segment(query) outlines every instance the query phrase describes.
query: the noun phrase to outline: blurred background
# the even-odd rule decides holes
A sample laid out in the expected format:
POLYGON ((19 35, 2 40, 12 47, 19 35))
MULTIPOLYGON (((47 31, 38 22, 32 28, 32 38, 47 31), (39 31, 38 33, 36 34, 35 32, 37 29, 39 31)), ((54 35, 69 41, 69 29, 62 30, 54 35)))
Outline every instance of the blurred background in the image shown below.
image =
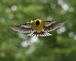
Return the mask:
POLYGON ((0 61, 76 61, 76 27, 75 29, 76 25, 76 0, 0 0, 0 61), (47 20, 64 21, 65 23, 65 25, 61 28, 55 31, 51 32, 53 35, 48 37, 42 38, 31 37, 27 37, 26 35, 10 31, 10 27, 11 25, 15 25, 22 24, 28 21, 30 22, 32 20, 36 19, 39 18, 43 20, 47 20))

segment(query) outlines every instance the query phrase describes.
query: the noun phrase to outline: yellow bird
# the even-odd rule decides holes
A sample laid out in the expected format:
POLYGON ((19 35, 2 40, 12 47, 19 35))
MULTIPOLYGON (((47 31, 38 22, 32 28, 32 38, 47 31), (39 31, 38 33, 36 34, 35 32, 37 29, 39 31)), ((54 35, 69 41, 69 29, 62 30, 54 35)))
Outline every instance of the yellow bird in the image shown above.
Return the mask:
POLYGON ((12 30, 17 32, 26 33, 29 35, 27 36, 36 36, 41 37, 50 36, 52 34, 48 33, 54 30, 59 28, 64 25, 64 22, 60 22, 52 21, 44 21, 40 19, 35 19, 37 20, 31 21, 30 23, 20 24, 22 25, 12 26, 11 28, 12 30))

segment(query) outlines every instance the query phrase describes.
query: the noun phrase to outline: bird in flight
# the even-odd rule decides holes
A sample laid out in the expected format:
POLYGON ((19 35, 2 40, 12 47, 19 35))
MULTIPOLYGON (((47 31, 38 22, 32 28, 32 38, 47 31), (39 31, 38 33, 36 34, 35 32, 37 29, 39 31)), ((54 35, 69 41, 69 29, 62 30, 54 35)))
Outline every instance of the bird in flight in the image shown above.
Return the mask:
POLYGON ((64 22, 50 21, 44 21, 40 19, 36 19, 36 20, 29 22, 30 23, 27 22, 24 24, 12 26, 11 29, 16 32, 25 33, 28 35, 26 36, 31 36, 44 37, 52 35, 50 33, 50 32, 55 30, 63 26, 64 24, 64 22))

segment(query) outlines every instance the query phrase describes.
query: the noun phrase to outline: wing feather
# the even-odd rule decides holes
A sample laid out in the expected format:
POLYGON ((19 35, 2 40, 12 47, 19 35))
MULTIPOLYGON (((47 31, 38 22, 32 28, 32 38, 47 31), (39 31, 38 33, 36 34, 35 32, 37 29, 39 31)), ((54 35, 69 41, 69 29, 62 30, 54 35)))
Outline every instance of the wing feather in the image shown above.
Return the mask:
POLYGON ((60 22, 52 21, 45 21, 44 24, 44 30, 50 32, 55 30, 59 28, 64 25, 64 22, 60 22))
POLYGON ((26 23, 24 24, 13 26, 11 28, 13 31, 25 33, 31 33, 29 32, 33 31, 33 29, 31 23, 26 23))

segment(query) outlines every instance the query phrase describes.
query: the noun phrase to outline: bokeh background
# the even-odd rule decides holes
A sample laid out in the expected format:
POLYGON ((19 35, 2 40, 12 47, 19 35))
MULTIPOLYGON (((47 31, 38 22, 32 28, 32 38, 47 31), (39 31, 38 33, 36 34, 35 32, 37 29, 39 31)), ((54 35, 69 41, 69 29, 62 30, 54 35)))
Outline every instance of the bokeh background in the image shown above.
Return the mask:
POLYGON ((0 61, 76 61, 76 0, 0 0, 0 61), (21 24, 27 22, 27 21, 31 22, 29 21, 36 19, 39 18, 43 20, 47 20, 64 21, 65 23, 65 24, 62 28, 55 31, 51 32, 53 35, 48 37, 42 38, 31 37, 27 37, 26 35, 14 32, 10 30, 10 26, 13 25, 21 24))

